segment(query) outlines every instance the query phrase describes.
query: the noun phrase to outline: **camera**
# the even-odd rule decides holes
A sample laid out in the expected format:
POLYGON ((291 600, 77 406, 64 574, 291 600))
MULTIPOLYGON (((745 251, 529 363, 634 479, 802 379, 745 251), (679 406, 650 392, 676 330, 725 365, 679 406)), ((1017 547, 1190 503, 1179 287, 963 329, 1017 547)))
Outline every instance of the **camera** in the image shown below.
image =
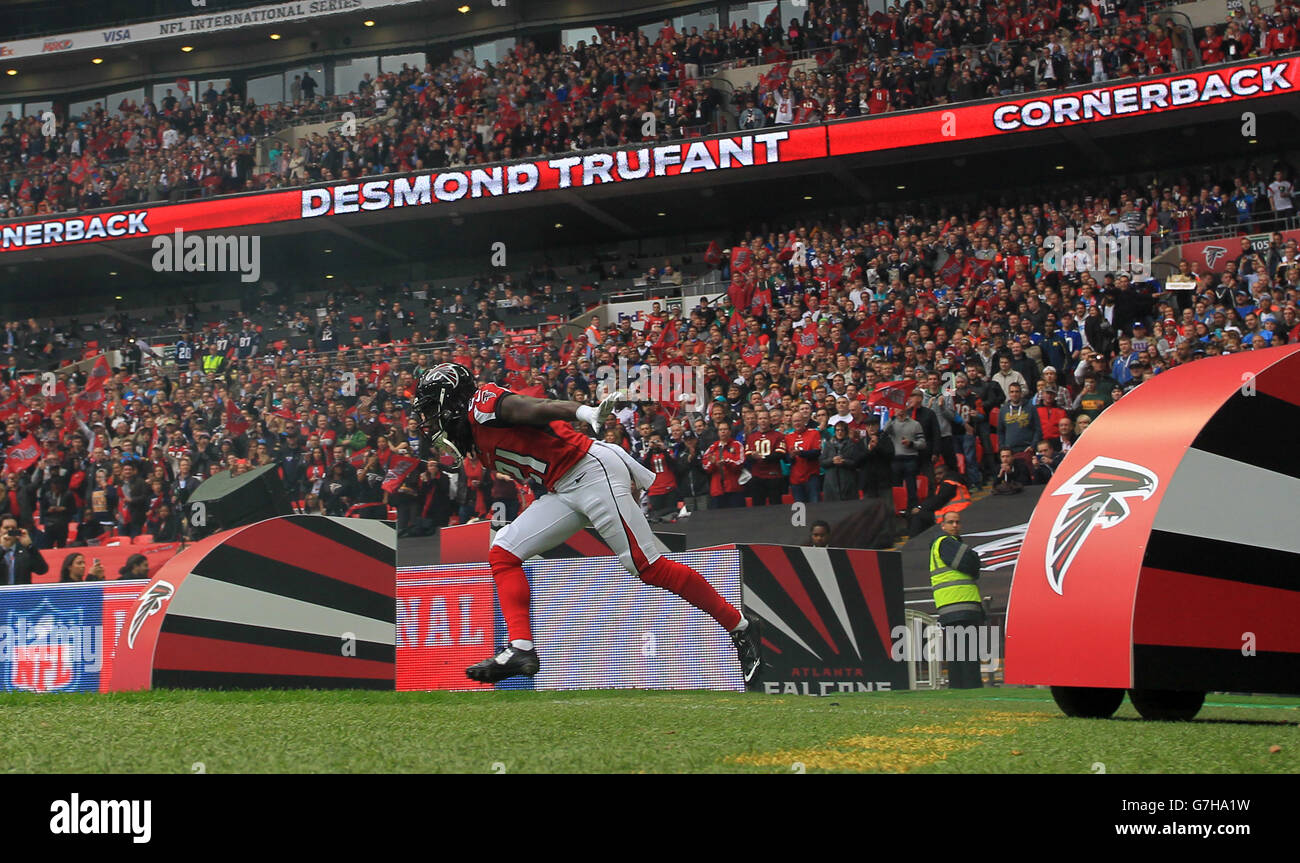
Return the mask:
POLYGON ((20 528, 15 527, 7 529, 6 533, 10 536, 15 538, 20 537, 22 533, 20 528))

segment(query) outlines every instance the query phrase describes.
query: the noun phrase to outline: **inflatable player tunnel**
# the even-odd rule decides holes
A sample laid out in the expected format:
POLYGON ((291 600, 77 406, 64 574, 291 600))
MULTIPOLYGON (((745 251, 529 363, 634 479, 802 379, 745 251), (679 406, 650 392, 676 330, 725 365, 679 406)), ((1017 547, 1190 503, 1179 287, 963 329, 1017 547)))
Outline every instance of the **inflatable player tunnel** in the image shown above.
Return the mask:
POLYGON ((1210 690, 1300 692, 1300 447, 1300 346, 1293 345, 1204 360, 1167 371, 1136 388, 1099 416, 1064 459, 1033 513, 1014 574, 1006 630, 1006 682, 1051 685, 1058 704, 1070 715, 1109 716, 1120 704, 1126 689, 1140 713, 1149 718, 1191 718, 1210 690))
POLYGON ((160 568, 131 608, 118 642, 110 686, 114 691, 159 688, 346 688, 395 689, 396 535, 392 526, 375 520, 296 515, 279 517, 215 534, 186 548, 160 568))

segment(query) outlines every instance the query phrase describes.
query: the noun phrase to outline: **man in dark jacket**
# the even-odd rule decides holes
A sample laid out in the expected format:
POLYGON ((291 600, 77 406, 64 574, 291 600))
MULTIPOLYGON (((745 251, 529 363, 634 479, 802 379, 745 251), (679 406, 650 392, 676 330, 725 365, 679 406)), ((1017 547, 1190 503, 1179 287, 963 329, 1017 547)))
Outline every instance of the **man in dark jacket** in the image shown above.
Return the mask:
POLYGON ((0 585, 32 584, 32 573, 45 574, 48 570, 48 564, 34 544, 28 530, 19 527, 17 519, 13 516, 7 515, 0 519, 0 585))
POLYGON ((825 443, 821 452, 821 465, 824 471, 823 488, 823 500, 828 501, 856 500, 858 496, 857 470, 865 458, 864 448, 857 438, 849 434, 849 423, 843 421, 836 424, 833 438, 825 443))
POLYGON ((136 462, 128 461, 123 466, 123 480, 119 493, 124 502, 129 521, 122 525, 122 530, 125 535, 133 537, 138 535, 142 532, 148 508, 150 493, 149 488, 139 475, 136 462))
POLYGON ((907 413, 922 426, 925 444, 920 453, 920 471, 933 486, 935 480, 932 461, 932 457, 939 452, 941 432, 938 417, 932 410, 923 406, 923 392, 919 386, 909 395, 907 413))
POLYGON ((701 440, 692 432, 688 430, 683 433, 680 453, 677 457, 678 471, 678 488, 688 513, 692 513, 699 509, 708 509, 710 493, 710 477, 703 467, 702 458, 706 448, 701 440))
POLYGON ((861 472, 862 478, 862 487, 867 498, 878 498, 888 493, 892 485, 892 465, 894 454, 893 444, 889 435, 880 433, 880 416, 871 413, 865 419, 865 429, 862 441, 864 452, 864 459, 861 472))

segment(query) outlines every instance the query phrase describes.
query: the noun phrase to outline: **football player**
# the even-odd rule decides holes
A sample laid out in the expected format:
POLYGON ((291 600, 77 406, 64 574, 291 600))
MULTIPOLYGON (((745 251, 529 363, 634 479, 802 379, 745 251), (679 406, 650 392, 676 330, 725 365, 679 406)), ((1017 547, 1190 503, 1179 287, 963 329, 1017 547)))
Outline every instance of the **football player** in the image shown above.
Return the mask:
POLYGON ((502 472, 521 482, 538 480, 548 491, 494 536, 488 559, 510 638, 500 651, 467 669, 467 677, 487 684, 517 675, 534 676, 541 666, 531 633, 529 586, 521 563, 558 545, 589 524, 593 525, 626 568, 646 583, 669 590, 714 618, 729 634, 738 654, 747 685, 761 665, 759 628, 719 594, 696 570, 661 555, 637 498, 655 477, 620 447, 599 442, 573 429, 571 422, 583 421, 599 432, 622 393, 609 394, 597 407, 567 401, 539 399, 517 394, 491 383, 477 387, 468 368, 447 362, 423 372, 417 387, 415 407, 431 446, 458 459, 475 454, 489 472, 502 472))

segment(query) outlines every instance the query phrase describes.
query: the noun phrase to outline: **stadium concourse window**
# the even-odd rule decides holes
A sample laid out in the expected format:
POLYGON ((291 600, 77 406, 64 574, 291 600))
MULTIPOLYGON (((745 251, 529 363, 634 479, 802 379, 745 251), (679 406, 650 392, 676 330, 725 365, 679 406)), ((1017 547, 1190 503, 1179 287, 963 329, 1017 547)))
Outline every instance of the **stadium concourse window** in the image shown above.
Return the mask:
POLYGON ((421 52, 412 53, 387 55, 381 56, 379 60, 381 71, 385 73, 400 73, 405 65, 419 71, 423 71, 426 61, 426 55, 421 52))
MULTIPOLYGON (((680 16, 675 16, 670 19, 674 30, 678 33, 689 33, 691 27, 695 27, 702 34, 711 28, 717 28, 719 17, 716 11, 704 11, 680 16)), ((640 32, 653 42, 657 40, 664 26, 663 18, 639 27, 640 32)), ((770 1, 767 5, 770 10, 773 5, 770 1)), ((788 0, 782 5, 789 5, 788 0)))
POLYGON ((301 85, 310 78, 312 84, 310 91, 311 99, 319 99, 325 92, 325 77, 323 65, 317 64, 306 67, 298 67, 289 69, 284 73, 285 89, 284 100, 291 103, 305 100, 308 96, 307 91, 301 85))
POLYGON ((252 99, 257 105, 273 105, 285 101, 287 91, 284 74, 273 74, 249 79, 246 86, 248 98, 252 99))
MULTIPOLYGON (((512 38, 494 40, 478 44, 473 46, 471 58, 475 66, 482 67, 484 63, 491 63, 495 65, 501 62, 516 45, 516 40, 512 38)), ((569 42, 563 40, 562 44, 569 46, 569 42)), ((567 33, 576 31, 563 31, 567 33)), ((590 31, 594 35, 594 30, 590 31)))
MULTIPOLYGON (((348 60, 337 61, 334 66, 334 79, 333 92, 337 94, 355 93, 359 91, 362 82, 369 76, 368 80, 372 81, 379 75, 379 60, 378 56, 353 58, 348 60)), ((265 104, 262 100, 258 99, 259 103, 265 104)))
POLYGON ((576 28, 563 30, 561 33, 561 43, 564 48, 575 48, 580 41, 588 45, 590 45, 598 41, 596 28, 586 27, 588 28, 576 28))
POLYGON ((802 20, 808 9, 807 2, 797 5, 789 0, 782 0, 778 3, 763 0, 763 2, 737 3, 728 7, 729 25, 737 25, 744 21, 762 26, 778 4, 782 28, 787 28, 792 19, 802 20))
POLYGON ((92 111, 98 106, 107 110, 112 114, 111 110, 107 109, 106 100, 103 96, 94 98, 70 103, 68 108, 70 117, 82 117, 88 112, 92 111))
POLYGON ((27 117, 40 117, 44 112, 53 108, 53 102, 49 100, 44 101, 30 102, 22 104, 22 116, 27 117))

